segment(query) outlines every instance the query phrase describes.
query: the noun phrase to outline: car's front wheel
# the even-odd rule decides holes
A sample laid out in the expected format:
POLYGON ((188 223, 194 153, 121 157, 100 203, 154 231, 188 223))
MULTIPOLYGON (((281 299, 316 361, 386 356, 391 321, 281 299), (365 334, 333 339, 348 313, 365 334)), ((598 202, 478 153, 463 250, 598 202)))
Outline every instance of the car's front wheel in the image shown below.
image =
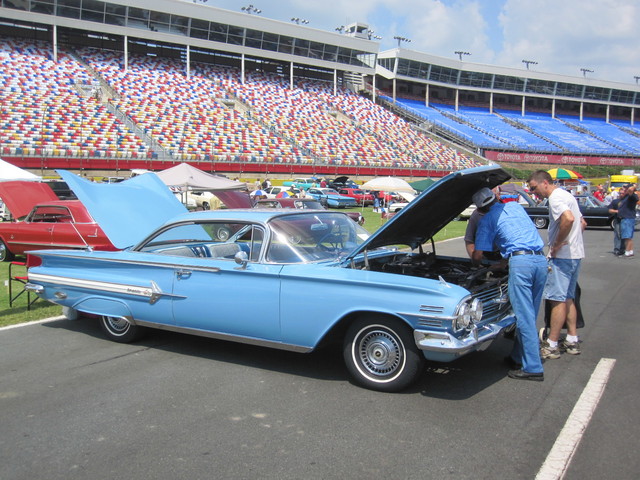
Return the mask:
POLYGON ((15 257, 13 253, 9 251, 9 250, 4 242, 5 241, 0 240, 0 262, 9 261, 13 260, 15 257))
POLYGON ((344 340, 343 353, 347 368, 357 383, 367 388, 380 391, 391 392, 399 391, 407 387, 417 379, 422 371, 425 359, 415 344, 410 328, 399 320, 390 318, 364 317, 354 322, 348 329, 344 340))
POLYGON ((548 219, 544 217, 535 217, 534 219, 534 223, 537 229, 543 229, 547 227, 548 223, 548 219))
POLYGON ((137 339, 141 332, 141 328, 131 323, 126 319, 122 317, 102 316, 100 320, 101 328, 109 339, 121 343, 129 343, 137 339))

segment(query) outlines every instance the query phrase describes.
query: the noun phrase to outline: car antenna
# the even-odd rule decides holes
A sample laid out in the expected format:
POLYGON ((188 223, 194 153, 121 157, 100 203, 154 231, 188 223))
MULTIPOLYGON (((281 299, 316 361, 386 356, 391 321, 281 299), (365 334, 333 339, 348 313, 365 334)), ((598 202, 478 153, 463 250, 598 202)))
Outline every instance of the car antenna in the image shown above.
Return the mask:
POLYGON ((78 235, 82 241, 84 243, 87 250, 87 251, 92 252, 93 250, 93 248, 88 244, 84 238, 80 233, 77 228, 74 222, 71 222, 71 224, 74 230, 78 235))

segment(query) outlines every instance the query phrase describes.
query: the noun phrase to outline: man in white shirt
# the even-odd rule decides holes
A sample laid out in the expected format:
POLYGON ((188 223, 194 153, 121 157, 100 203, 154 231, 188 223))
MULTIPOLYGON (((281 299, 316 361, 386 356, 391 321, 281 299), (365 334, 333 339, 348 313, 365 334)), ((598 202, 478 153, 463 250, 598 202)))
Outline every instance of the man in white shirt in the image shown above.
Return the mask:
POLYGON ((586 225, 575 198, 568 192, 555 185, 549 173, 543 170, 538 170, 532 174, 528 182, 530 191, 543 198, 548 198, 549 208, 549 230, 548 234, 549 248, 548 254, 550 269, 543 297, 551 302, 550 330, 547 341, 541 345, 541 356, 545 359, 558 359, 562 350, 573 355, 581 354, 576 326, 577 312, 574 300, 581 260, 585 257, 582 233, 586 225), (566 339, 559 343, 560 332, 565 324, 567 329, 566 339))

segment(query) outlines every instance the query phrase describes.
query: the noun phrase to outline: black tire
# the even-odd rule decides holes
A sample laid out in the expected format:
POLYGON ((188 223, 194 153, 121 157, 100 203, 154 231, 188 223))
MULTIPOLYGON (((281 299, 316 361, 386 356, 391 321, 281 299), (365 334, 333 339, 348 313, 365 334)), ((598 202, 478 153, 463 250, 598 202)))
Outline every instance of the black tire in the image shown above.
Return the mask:
POLYGON ((202 205, 203 210, 210 210, 210 206, 208 202, 203 202, 202 205))
POLYGON ((134 341, 140 336, 141 328, 131 323, 122 317, 118 317, 102 316, 100 319, 100 324, 102 329, 110 340, 120 343, 129 343, 134 341))
POLYGON ((0 262, 7 262, 12 261, 15 257, 15 256, 8 248, 4 242, 4 241, 0 240, 0 262))
POLYGON ((543 229, 547 227, 548 223, 548 218, 542 217, 536 217, 532 220, 537 229, 543 229))
POLYGON ((424 357, 415 344, 410 328, 399 320, 390 318, 363 317, 352 324, 346 332, 343 347, 343 354, 347 369, 357 383, 366 388, 379 391, 390 392, 396 392, 404 389, 417 380, 422 371, 425 361, 424 357))

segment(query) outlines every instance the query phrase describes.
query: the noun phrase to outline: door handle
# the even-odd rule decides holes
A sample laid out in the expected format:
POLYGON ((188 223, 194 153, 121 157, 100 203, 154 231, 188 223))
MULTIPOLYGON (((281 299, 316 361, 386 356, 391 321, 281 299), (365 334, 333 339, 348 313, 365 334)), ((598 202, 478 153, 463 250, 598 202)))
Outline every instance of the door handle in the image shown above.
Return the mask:
POLYGON ((180 269, 176 271, 176 275, 179 279, 182 278, 187 278, 191 276, 192 272, 193 271, 180 269))

